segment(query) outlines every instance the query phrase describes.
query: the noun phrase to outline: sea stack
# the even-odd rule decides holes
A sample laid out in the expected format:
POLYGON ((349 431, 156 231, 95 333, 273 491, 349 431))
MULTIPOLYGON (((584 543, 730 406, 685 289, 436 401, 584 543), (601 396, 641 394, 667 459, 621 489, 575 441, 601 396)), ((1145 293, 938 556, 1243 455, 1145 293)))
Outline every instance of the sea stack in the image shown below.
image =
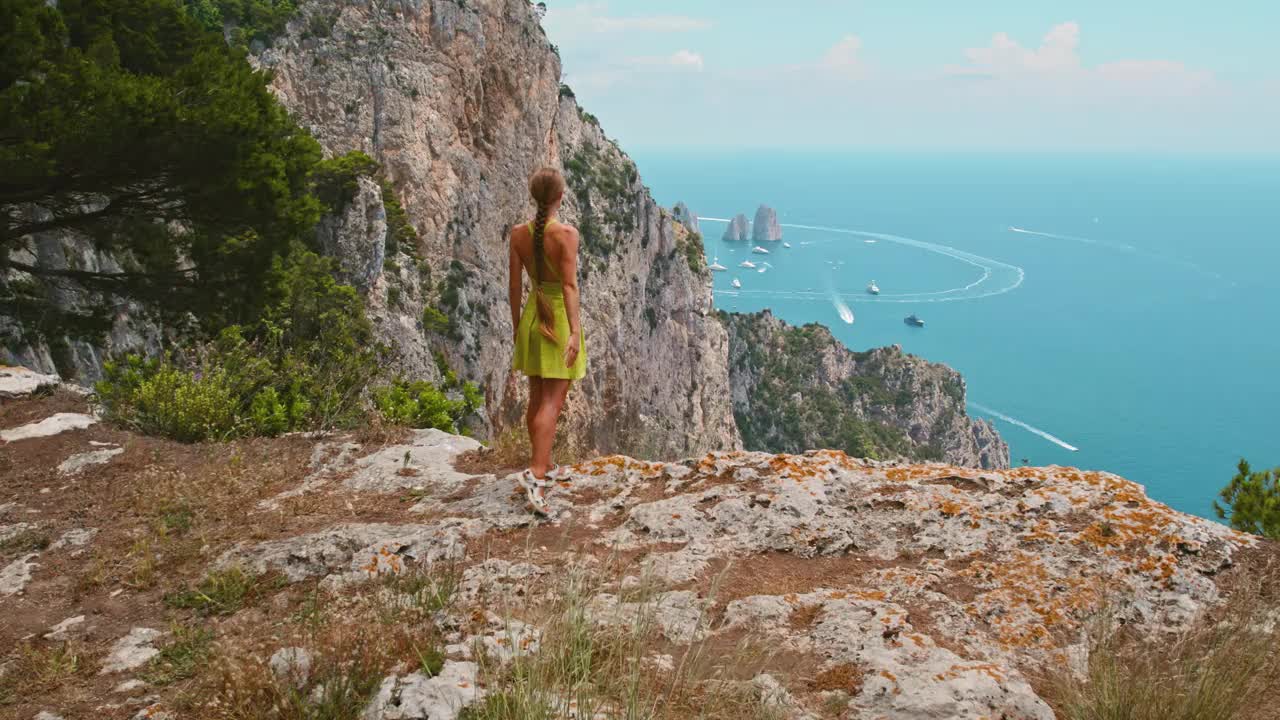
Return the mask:
POLYGON ((774 242, 782 240, 782 231, 775 210, 762 204, 755 214, 755 221, 753 225, 752 238, 755 243, 768 242, 774 242))
POLYGON ((675 220, 686 227, 692 233, 700 233, 698 221, 698 217, 692 213, 684 202, 678 202, 675 206, 673 212, 675 220))
POLYGON ((749 222, 745 214, 737 214, 729 224, 723 237, 724 241, 745 241, 750 237, 749 222))

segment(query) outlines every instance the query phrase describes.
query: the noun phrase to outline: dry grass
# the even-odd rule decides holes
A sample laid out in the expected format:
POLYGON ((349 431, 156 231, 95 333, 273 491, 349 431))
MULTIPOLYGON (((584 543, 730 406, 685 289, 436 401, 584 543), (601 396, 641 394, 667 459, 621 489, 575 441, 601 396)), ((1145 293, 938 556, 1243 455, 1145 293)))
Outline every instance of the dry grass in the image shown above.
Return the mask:
POLYGON ((85 650, 78 644, 69 642, 43 644, 25 643, 16 648, 12 657, 0 670, 0 708, 23 697, 52 692, 72 679, 90 677, 96 669, 87 659, 85 650))
POLYGON ((429 676, 439 672, 444 662, 439 633, 434 623, 435 612, 449 606, 458 580, 452 568, 415 569, 398 576, 389 576, 336 592, 314 589, 306 594, 288 622, 285 638, 248 653, 244 646, 231 643, 219 644, 209 672, 187 694, 184 715, 229 720, 256 720, 267 716, 276 720, 354 720, 360 717, 385 677, 393 673, 421 672, 429 676), (311 658, 309 671, 277 676, 269 666, 270 654, 282 647, 302 648, 311 658))
POLYGON ((1238 583, 1229 601, 1177 636, 1161 638, 1137 637, 1107 612, 1090 631, 1090 655, 1083 678, 1061 670, 1048 677, 1046 694, 1062 720, 1274 720, 1280 689, 1280 601, 1275 592, 1276 562, 1238 583))
MULTIPOLYGON (((523 429, 508 429, 483 448, 460 455, 454 463, 458 471, 475 475, 490 474, 501 476, 522 470, 529 466, 532 450, 527 432, 523 429)), ((572 442, 562 425, 557 435, 552 452, 553 461, 562 464, 574 464, 595 456, 590 452, 579 448, 572 442)))
POLYGON ((754 638, 727 639, 716 637, 677 647, 661 636, 656 615, 659 610, 655 592, 633 591, 627 599, 637 608, 620 624, 600 624, 591 607, 591 599, 606 589, 600 575, 577 569, 566 571, 547 598, 530 600, 506 611, 542 630, 536 649, 518 654, 505 665, 481 654, 481 681, 488 694, 483 702, 465 711, 460 720, 551 720, 566 717, 604 717, 634 720, 669 720, 697 718, 707 720, 772 720, 782 715, 747 681, 766 668, 772 656, 754 638))

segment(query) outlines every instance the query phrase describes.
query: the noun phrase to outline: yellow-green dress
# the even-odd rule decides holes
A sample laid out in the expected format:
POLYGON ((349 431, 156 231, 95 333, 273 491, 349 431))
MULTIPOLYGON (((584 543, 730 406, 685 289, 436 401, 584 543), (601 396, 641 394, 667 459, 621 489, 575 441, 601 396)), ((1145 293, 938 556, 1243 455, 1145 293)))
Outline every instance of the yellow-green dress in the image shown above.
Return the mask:
MULTIPOLYGON (((553 343, 540 333, 536 307, 536 293, 530 291, 521 315, 515 335, 515 346, 513 368, 533 377, 577 380, 585 376, 587 364, 584 333, 579 333, 579 354, 571 367, 564 364, 564 344, 570 333, 570 327, 563 292, 563 287, 556 269, 551 264, 543 263, 555 278, 541 280, 541 288, 552 309, 557 343, 553 343)), ((529 223, 531 233, 534 223, 529 223)))

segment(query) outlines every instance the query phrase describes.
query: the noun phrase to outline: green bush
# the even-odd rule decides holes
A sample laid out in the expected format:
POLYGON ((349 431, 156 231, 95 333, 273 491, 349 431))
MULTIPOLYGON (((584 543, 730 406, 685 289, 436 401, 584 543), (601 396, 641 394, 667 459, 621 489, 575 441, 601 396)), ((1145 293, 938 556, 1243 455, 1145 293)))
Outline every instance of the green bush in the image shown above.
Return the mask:
POLYGON ((362 395, 376 374, 378 353, 358 295, 350 287, 338 284, 332 275, 332 261, 297 246, 287 260, 277 261, 270 273, 270 305, 259 322, 250 327, 230 326, 214 341, 190 352, 147 361, 135 355, 105 363, 103 380, 96 385, 99 404, 106 419, 144 433, 190 442, 254 435, 272 436, 291 431, 351 426, 363 418, 362 395))
POLYGON ((366 154, 359 151, 352 151, 343 155, 318 162, 311 170, 312 193, 331 211, 339 211, 352 200, 358 188, 358 177, 363 176, 372 176, 379 170, 379 164, 366 154))
POLYGON ((1254 472, 1247 460, 1241 459, 1237 467, 1237 474, 1220 492, 1221 504, 1214 502, 1214 508, 1218 518, 1228 520, 1232 528, 1270 538, 1280 540, 1280 468, 1254 472))
POLYGON ((389 386, 376 389, 373 394, 374 404, 389 423, 417 428, 433 428, 454 433, 459 432, 459 422, 475 410, 481 401, 478 389, 470 382, 462 386, 462 399, 450 399, 445 391, 425 381, 398 381, 389 386))
POLYGON ((449 317, 434 307, 426 306, 423 312, 423 322, 424 328, 427 332, 443 334, 448 334, 452 327, 452 323, 449 317))

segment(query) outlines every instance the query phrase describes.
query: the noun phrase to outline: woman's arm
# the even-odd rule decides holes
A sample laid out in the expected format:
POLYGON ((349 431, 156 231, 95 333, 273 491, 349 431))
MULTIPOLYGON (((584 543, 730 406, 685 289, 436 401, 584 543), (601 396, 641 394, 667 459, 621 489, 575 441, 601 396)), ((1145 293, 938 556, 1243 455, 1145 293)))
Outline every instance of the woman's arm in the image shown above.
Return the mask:
POLYGON ((509 242, 509 274, 508 293, 512 323, 513 339, 516 335, 519 325, 523 292, 523 265, 515 246, 515 235, 518 230, 513 228, 509 242))
POLYGON ((577 280, 579 240, 579 234, 575 227, 564 226, 564 245, 558 268, 563 288, 563 294, 570 330, 570 335, 566 342, 564 358, 566 367, 571 367, 576 361, 579 351, 581 333, 578 278, 577 280))

